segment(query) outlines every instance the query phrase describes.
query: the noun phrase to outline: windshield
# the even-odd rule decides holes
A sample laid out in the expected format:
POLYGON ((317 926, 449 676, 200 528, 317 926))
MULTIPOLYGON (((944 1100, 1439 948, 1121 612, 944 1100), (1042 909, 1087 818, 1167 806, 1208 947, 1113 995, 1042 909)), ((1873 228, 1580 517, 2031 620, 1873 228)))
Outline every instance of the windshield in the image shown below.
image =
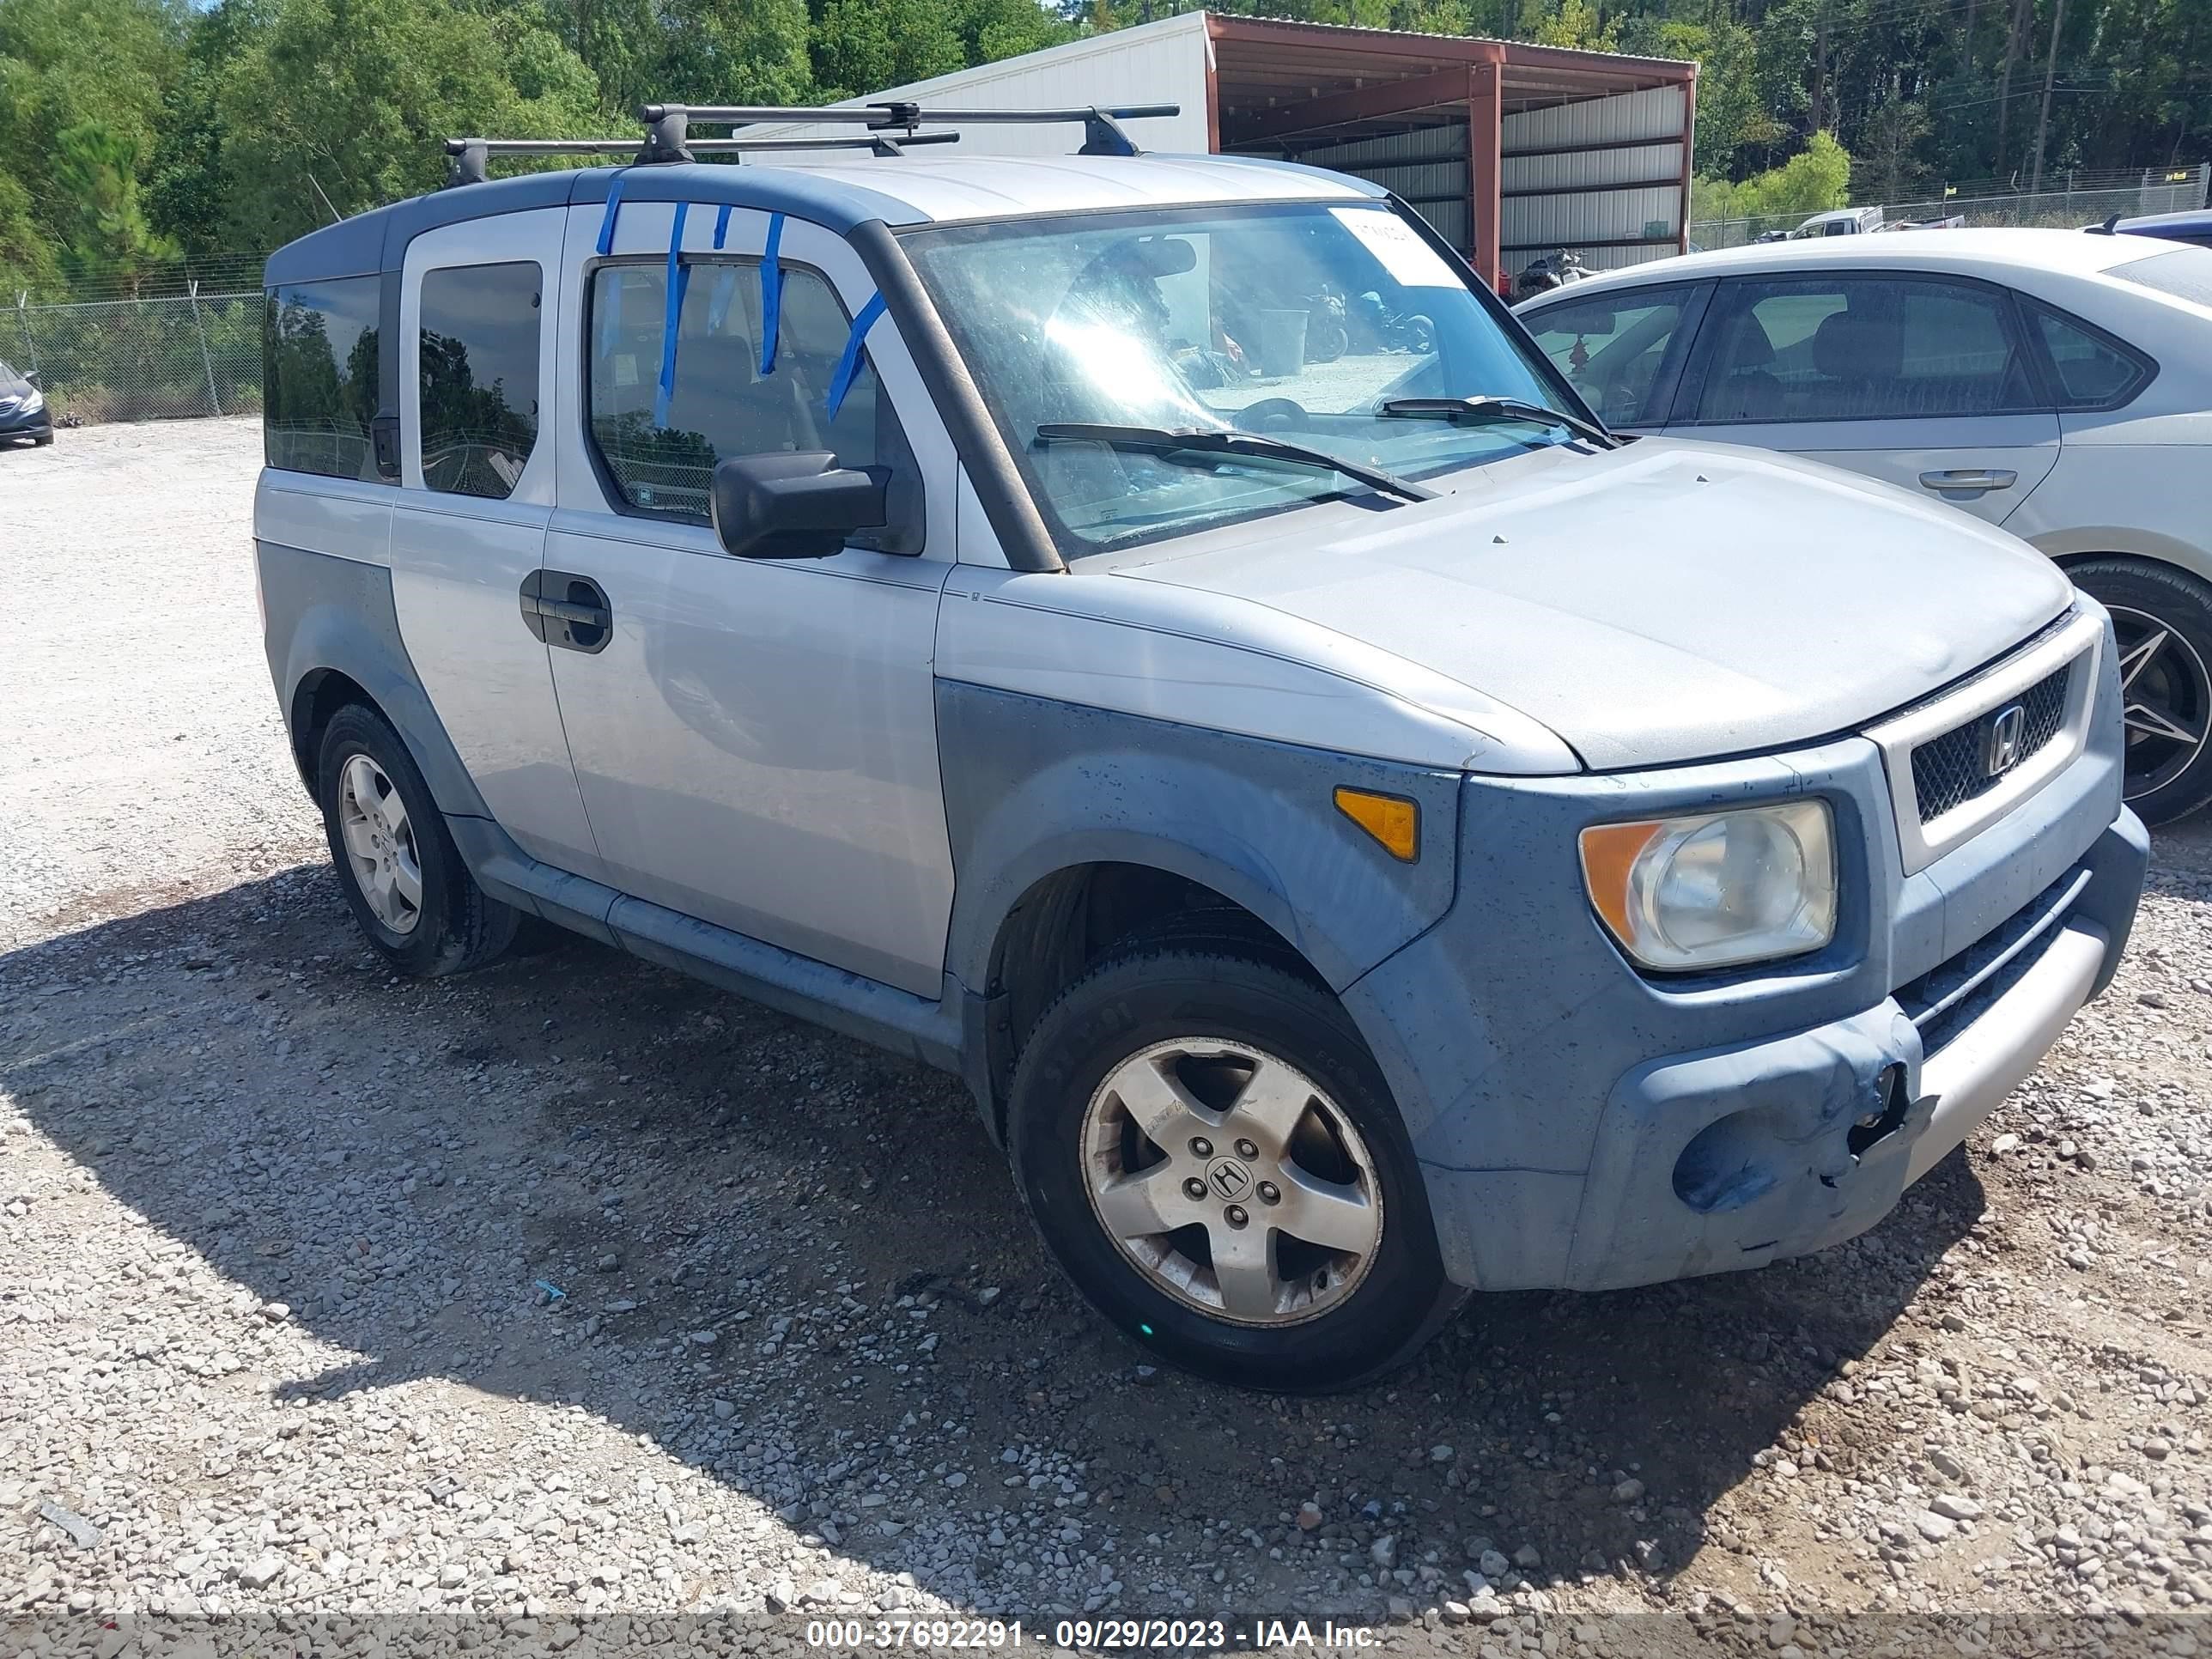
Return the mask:
POLYGON ((1389 398, 1505 397, 1549 405, 1571 396, 1419 234, 1386 204, 1294 205, 1076 215, 911 232, 903 241, 1066 556, 1159 538, 1368 489, 1325 469, 1264 465, 1238 457, 1038 440, 1039 427, 1074 424, 1250 432, 1407 477, 1429 477, 1566 440, 1565 431, 1536 423, 1480 424, 1389 418, 1379 409, 1389 398))

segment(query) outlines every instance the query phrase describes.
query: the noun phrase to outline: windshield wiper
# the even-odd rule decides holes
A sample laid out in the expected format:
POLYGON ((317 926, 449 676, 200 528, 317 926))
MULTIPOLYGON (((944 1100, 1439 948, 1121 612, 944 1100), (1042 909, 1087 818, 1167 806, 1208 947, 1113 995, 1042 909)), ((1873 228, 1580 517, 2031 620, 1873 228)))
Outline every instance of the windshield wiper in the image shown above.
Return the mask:
POLYGON ((1382 403, 1376 413, 1387 417, 1437 419, 1467 424, 1527 423, 1561 427, 1604 447, 1619 447, 1621 441, 1601 425, 1529 401, 1498 396, 1483 396, 1461 398, 1395 398, 1382 403))
POLYGON ((1436 492, 1382 470, 1340 458, 1327 452, 1271 437, 1230 430, 1200 428, 1175 429, 1128 425, 1055 422, 1039 425, 1035 433, 1036 442, 1097 442, 1112 447, 1146 451, 1170 459, 1178 454, 1199 456, 1217 455, 1327 470, 1409 502, 1436 499, 1436 492))

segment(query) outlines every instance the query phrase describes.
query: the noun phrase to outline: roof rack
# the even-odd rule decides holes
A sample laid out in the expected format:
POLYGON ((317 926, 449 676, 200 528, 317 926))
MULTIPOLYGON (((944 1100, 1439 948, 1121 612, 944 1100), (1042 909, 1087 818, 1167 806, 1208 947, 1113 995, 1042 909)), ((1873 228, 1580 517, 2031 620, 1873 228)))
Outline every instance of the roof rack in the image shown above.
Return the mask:
POLYGON ((911 145, 957 143, 959 134, 949 131, 911 132, 813 139, 781 137, 701 139, 665 147, 657 131, 644 139, 501 139, 460 137, 446 140, 445 150, 451 159, 447 186, 484 182, 489 178, 488 163, 495 156, 629 155, 639 164, 693 161, 699 155, 849 149, 868 150, 879 156, 897 156, 911 145))
MULTIPOLYGON (((876 132, 902 129, 910 135, 924 123, 965 125, 1082 123, 1086 135, 1080 154, 1129 156, 1141 152, 1118 123, 1127 119, 1172 117, 1180 113, 1179 104, 1161 104, 1047 109, 1003 109, 945 108, 903 100, 854 106, 806 107, 650 104, 640 107, 639 117, 649 125, 652 143, 684 148, 690 124, 738 126, 765 123, 859 125, 876 132)), ((820 147, 821 141, 808 141, 799 147, 820 147)))

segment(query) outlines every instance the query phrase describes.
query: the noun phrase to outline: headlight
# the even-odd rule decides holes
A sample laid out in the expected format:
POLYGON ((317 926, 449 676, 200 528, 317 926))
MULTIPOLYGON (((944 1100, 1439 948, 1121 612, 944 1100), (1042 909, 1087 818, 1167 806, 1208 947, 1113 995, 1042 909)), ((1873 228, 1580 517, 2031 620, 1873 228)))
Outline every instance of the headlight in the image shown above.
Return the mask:
POLYGON ((36 412, 45 407, 42 392, 33 389, 21 401, 20 412, 26 413, 36 412))
POLYGON ((1668 970, 1710 969, 1796 955, 1819 949, 1832 939, 1835 927, 1836 878, 1832 813, 1822 801, 1797 801, 1782 805, 1592 827, 1580 832, 1580 854, 1591 901, 1613 937, 1634 959, 1649 968, 1668 970))

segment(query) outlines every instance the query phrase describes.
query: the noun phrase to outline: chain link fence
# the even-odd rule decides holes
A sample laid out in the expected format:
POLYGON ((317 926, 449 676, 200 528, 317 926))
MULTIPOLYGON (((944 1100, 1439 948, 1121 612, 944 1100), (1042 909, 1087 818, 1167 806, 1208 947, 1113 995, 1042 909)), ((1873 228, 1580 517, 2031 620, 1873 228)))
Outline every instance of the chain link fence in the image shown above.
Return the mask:
MULTIPOLYGON (((2039 191, 1970 195, 1963 190, 1945 198, 1878 204, 1885 222, 1920 222, 1958 216, 1966 226, 2078 228, 2117 216, 2125 217, 2195 209, 2205 206, 2212 163, 2183 168, 2131 173, 2067 173, 2061 186, 2039 191)), ((1810 216, 1796 212, 1776 216, 1693 220, 1689 228, 1689 240, 1701 250, 1737 246, 1759 240, 1762 235, 1792 231, 1810 216)))
POLYGON ((183 294, 38 306, 18 295, 9 327, 0 324, 0 354, 18 369, 36 372, 58 425, 256 413, 261 409, 263 298, 259 291, 204 294, 195 282, 183 294))

